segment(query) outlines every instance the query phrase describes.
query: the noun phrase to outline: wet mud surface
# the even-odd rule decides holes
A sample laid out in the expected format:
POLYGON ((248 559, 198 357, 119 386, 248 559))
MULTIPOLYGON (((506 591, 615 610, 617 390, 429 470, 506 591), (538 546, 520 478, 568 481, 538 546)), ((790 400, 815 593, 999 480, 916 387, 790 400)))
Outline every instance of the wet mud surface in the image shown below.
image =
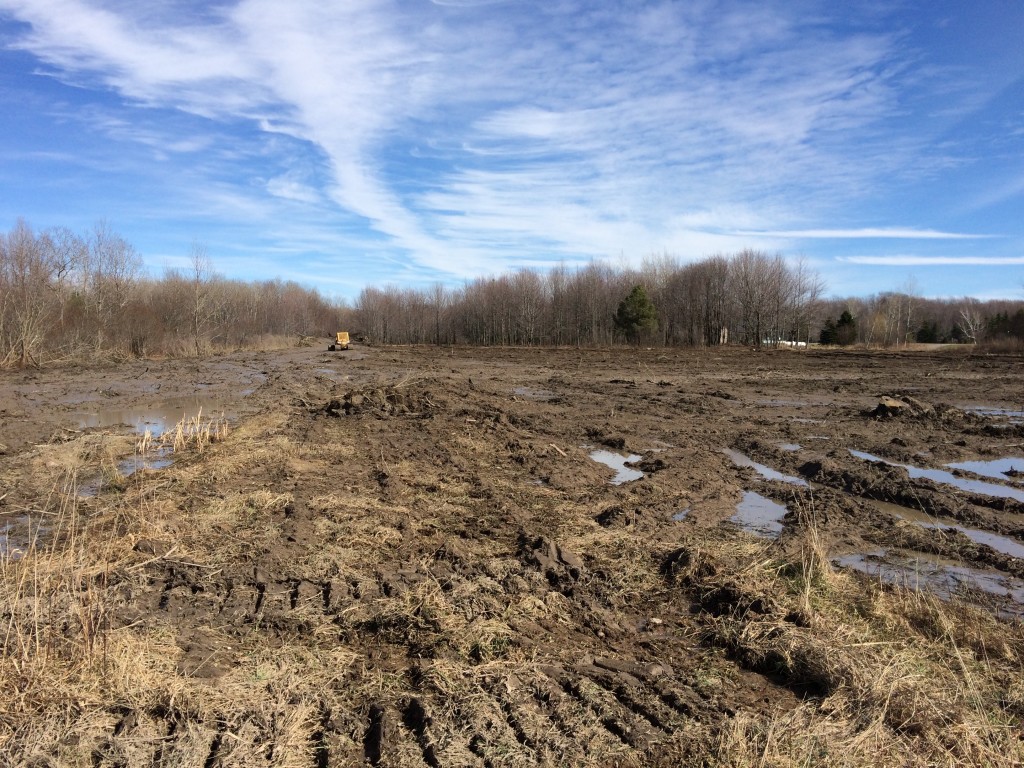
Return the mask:
MULTIPOLYGON (((724 564, 698 565, 702 536, 782 553, 799 552, 811 529, 836 568, 969 600, 1012 622, 1024 613, 1024 476, 1024 426, 1019 423, 1022 365, 1018 358, 925 353, 716 350, 527 350, 358 347, 341 354, 310 348, 196 361, 134 362, 119 368, 0 373, 0 506, 8 551, 24 545, 31 530, 46 536, 39 500, 53 489, 57 449, 69 442, 108 452, 112 463, 131 461, 139 432, 169 429, 179 410, 224 413, 233 437, 203 454, 140 470, 163 505, 146 533, 130 532, 134 563, 119 584, 114 627, 162 627, 178 674, 218 686, 248 674, 254 647, 335 658, 331 678, 320 680, 310 765, 676 765, 690 757, 703 726, 746 712, 794 710, 825 691, 785 678, 708 636, 724 616, 772 613, 770 602, 735 591, 723 578, 724 564), (940 478, 907 467, 952 473, 940 478), (616 470, 593 457, 622 461, 616 470)), ((133 711, 114 716, 95 764, 127 764, 141 739, 152 763, 195 752, 207 766, 234 764, 252 722, 179 711, 133 711)), ((105 486, 79 502, 84 517, 122 491, 105 486)), ((795 633, 801 621, 778 618, 795 633)))

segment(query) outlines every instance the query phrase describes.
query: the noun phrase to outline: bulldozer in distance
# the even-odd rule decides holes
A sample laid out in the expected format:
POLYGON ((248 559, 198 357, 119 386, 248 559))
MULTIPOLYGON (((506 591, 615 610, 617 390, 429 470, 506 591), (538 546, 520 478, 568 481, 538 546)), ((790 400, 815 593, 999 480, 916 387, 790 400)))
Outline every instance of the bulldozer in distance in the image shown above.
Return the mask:
POLYGON ((336 340, 328 346, 329 351, 334 351, 338 350, 342 351, 350 349, 350 337, 348 332, 338 331, 336 335, 336 340))

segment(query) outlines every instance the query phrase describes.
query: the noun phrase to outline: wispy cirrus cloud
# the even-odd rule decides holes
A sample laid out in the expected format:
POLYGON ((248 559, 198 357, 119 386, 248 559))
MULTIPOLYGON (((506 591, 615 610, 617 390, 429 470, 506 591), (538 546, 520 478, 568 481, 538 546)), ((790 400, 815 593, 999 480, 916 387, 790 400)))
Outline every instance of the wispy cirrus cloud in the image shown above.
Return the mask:
POLYGON ((268 180, 266 184, 267 191, 274 196, 294 201, 306 203, 316 203, 321 201, 321 196, 317 190, 308 184, 302 182, 290 174, 286 174, 268 180))
MULTIPOLYGON (((1024 196, 1024 167, 1017 174, 996 184, 988 184, 985 190, 976 194, 963 205, 966 209, 972 211, 980 210, 1006 202, 1024 196)), ((1021 118, 1022 126, 1020 130, 1024 136, 1024 118, 1021 118)))
POLYGON ((921 131, 905 126, 905 90, 915 54, 906 50, 906 31, 864 11, 855 25, 834 16, 828 5, 775 3, 651 3, 641 8, 567 0, 532 6, 488 0, 437 0, 419 5, 388 0, 313 1, 250 0, 182 8, 97 0, 0 0, 0 10, 28 26, 10 44, 37 57, 53 77, 87 87, 113 89, 123 100, 111 122, 96 129, 174 154, 208 153, 185 172, 191 180, 207 172, 212 183, 194 193, 196 202, 213 195, 223 215, 264 219, 308 205, 309 220, 334 212, 348 237, 352 221, 362 220, 373 232, 358 239, 360 252, 408 254, 417 269, 467 276, 531 264, 668 251, 696 258, 715 251, 861 238, 936 240, 983 239, 980 235, 893 224, 859 228, 819 227, 892 176, 933 173, 959 159, 938 150, 921 131), (166 141, 133 105, 184 111, 210 124, 166 141), (216 133, 247 125, 234 159, 216 133), (231 191, 223 169, 233 161, 244 176, 231 191))
POLYGON ((915 266, 1001 266, 1024 265, 1024 256, 975 256, 969 255, 951 256, 898 254, 890 255, 868 255, 846 256, 837 257, 838 261, 856 264, 900 267, 915 266))
POLYGON ((802 239, 906 239, 929 240, 954 240, 985 239, 995 237, 994 235, 950 232, 923 229, 892 227, 884 228, 834 229, 784 230, 776 231, 739 231, 734 233, 743 236, 757 236, 771 238, 802 239))

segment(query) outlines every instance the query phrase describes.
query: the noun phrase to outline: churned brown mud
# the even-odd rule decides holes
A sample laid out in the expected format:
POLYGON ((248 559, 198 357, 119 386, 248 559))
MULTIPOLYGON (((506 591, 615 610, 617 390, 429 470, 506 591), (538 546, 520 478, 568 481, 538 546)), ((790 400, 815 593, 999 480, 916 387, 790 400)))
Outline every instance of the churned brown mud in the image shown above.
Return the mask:
POLYGON ((143 361, 110 368, 5 372, 0 377, 0 509, 5 527, 0 752, 32 765, 374 765, 379 766, 1020 764, 1024 690, 1020 678, 1024 605, 1024 495, 1024 400, 1020 358, 976 355, 963 348, 937 352, 377 348, 328 353, 325 346, 197 361, 143 361), (182 417, 229 426, 161 450, 158 465, 146 460, 182 417))

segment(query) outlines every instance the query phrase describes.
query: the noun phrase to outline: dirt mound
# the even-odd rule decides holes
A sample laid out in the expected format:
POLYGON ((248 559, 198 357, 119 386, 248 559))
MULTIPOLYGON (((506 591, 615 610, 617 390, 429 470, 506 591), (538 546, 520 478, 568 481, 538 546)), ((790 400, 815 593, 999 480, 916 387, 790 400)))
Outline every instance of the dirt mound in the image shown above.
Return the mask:
POLYGON ((400 417, 415 418, 426 418, 439 407, 428 390, 394 387, 354 390, 347 392, 340 398, 333 398, 314 410, 331 417, 368 415, 378 418, 400 417))
POLYGON ((877 419, 901 419, 932 420, 947 423, 977 423, 982 419, 977 415, 944 403, 931 404, 911 396, 902 394, 893 396, 885 395, 881 396, 875 408, 864 413, 868 416, 877 419))
POLYGON ((930 405, 908 395, 902 395, 890 396, 886 395, 880 397, 878 405, 867 414, 873 417, 878 418, 931 418, 935 416, 935 409, 930 405))

